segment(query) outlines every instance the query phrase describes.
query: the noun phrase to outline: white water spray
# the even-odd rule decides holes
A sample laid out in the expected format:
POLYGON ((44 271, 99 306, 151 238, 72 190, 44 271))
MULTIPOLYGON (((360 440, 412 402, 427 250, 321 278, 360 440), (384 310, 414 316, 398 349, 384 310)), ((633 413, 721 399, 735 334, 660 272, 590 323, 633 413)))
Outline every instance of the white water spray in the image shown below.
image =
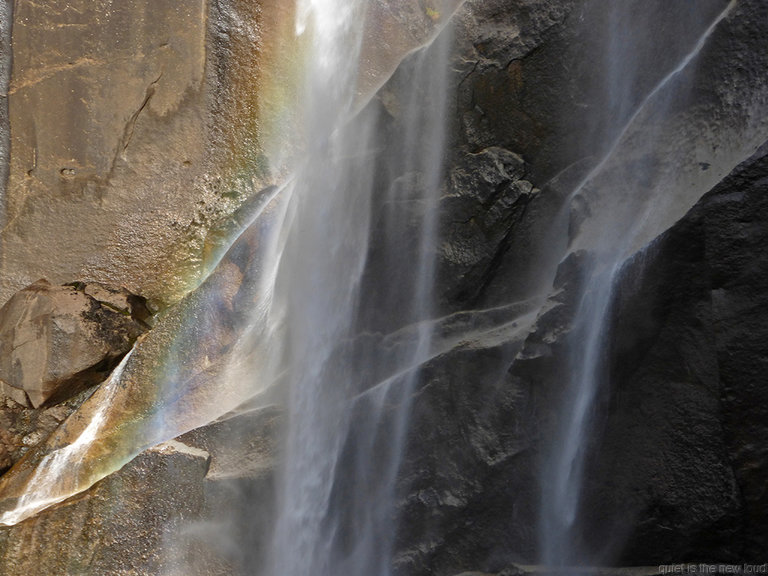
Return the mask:
POLYGON ((20 498, 15 508, 0 515, 0 525, 10 526, 40 511, 64 500, 74 492, 65 490, 60 492, 48 493, 47 488, 52 479, 69 478, 71 484, 76 483, 76 477, 68 467, 71 463, 81 459, 106 422, 106 414, 110 401, 114 396, 124 369, 133 352, 129 352, 111 374, 109 379, 102 385, 107 391, 107 400, 77 436, 73 442, 50 453, 39 463, 27 486, 27 490, 20 498))
MULTIPOLYGON (((543 471, 541 522, 541 552, 543 561, 550 565, 581 565, 591 560, 594 552, 580 549, 577 532, 588 447, 594 423, 597 397, 605 376, 605 353, 610 335, 606 333, 616 282, 626 258, 674 221, 666 209, 683 191, 675 188, 676 178, 670 174, 678 166, 668 165, 665 173, 649 161, 662 139, 662 127, 670 104, 676 96, 674 81, 692 66, 718 25, 731 13, 737 1, 732 0, 711 22, 676 66, 661 79, 639 103, 608 148, 604 156, 570 194, 568 203, 584 193, 598 208, 572 241, 571 251, 585 248, 594 252, 595 262, 587 266, 582 294, 573 323, 573 337, 569 369, 571 375, 564 397, 563 418, 555 437, 554 449, 543 471), (629 157, 644 158, 645 177, 652 183, 642 186, 636 182, 636 168, 627 167, 629 157), (652 117, 656 123, 644 125, 652 117)), ((623 82, 631 83, 624 72, 623 82)))
POLYGON ((383 119, 373 106, 349 120, 355 104, 358 60, 365 2, 342 0, 308 0, 299 6, 296 32, 308 36, 312 54, 306 76, 303 142, 307 142, 293 190, 291 228, 276 282, 274 313, 285 321, 285 351, 288 417, 276 523, 267 572, 275 576, 385 575, 391 572, 391 551, 396 528, 396 480, 404 446, 412 390, 420 363, 430 356, 432 346, 431 301, 437 228, 436 204, 441 181, 445 123, 448 34, 444 35, 428 50, 412 57, 413 85, 399 95, 404 131, 395 147, 380 138, 383 119), (372 326, 381 330, 410 324, 417 331, 409 346, 386 355, 365 348, 359 332, 372 326), (382 316, 398 319, 384 328, 372 316, 382 316), (373 374, 398 375, 372 382, 373 374))

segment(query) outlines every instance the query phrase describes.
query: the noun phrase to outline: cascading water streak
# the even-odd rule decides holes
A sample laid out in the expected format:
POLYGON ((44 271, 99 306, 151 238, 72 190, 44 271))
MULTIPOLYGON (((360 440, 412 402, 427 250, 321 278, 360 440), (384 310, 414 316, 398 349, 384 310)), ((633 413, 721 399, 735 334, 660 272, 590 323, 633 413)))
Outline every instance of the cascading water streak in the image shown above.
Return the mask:
MULTIPOLYGON (((306 61, 303 97, 287 101, 285 115, 291 117, 264 147, 276 152, 264 159, 277 182, 251 199, 235 217, 230 248, 213 256, 218 263, 194 290, 159 317, 156 326, 136 347, 114 387, 102 385, 55 433, 24 456, 0 481, 0 523, 16 524, 52 504, 78 494, 131 461, 145 449, 225 417, 245 403, 263 408, 287 397, 293 427, 288 425, 284 493, 302 496, 292 501, 299 518, 292 526, 286 504, 278 526, 310 540, 306 548, 320 549, 318 534, 326 534, 326 501, 338 487, 336 467, 352 410, 350 400, 374 385, 367 380, 389 382, 375 391, 392 388, 432 353, 429 307, 436 220, 433 211, 443 140, 445 50, 418 65, 413 84, 401 93, 402 124, 408 123, 407 134, 380 159, 385 143, 374 106, 352 119, 410 51, 432 42, 462 1, 446 0, 431 15, 416 1, 394 7, 382 1, 300 0, 288 51, 306 61), (416 346, 400 345, 395 356, 370 355, 351 346, 364 323, 358 319, 362 282, 390 302, 376 313, 399 321, 382 327, 380 333, 395 333, 409 323, 419 328, 416 346), (389 228, 377 249, 391 255, 381 280, 368 271, 368 243, 374 229, 387 230, 384 205, 413 208, 401 227, 389 228), (418 27, 387 41, 388 33, 397 32, 415 13, 421 18, 418 27), (405 170, 414 171, 399 184, 380 181, 379 176, 402 175, 405 170), (438 95, 426 102, 406 95, 409 89, 438 95), (106 422, 86 437, 77 436, 91 421, 106 422), (61 449, 78 441, 78 451, 61 449), (284 390, 289 372, 294 386, 284 390), (46 466, 57 453, 57 467, 46 466), (317 508, 314 528, 309 510, 317 508), (367 370, 366 363, 378 362, 376 369, 367 370), (338 362, 345 354, 355 361, 338 362)), ((282 539, 277 532, 275 562, 298 554, 291 535, 282 539), (280 556, 280 541, 289 542, 290 551, 280 556)), ((390 426, 387 433, 375 432, 397 446, 403 434, 390 426)), ((393 447, 391 461, 397 463, 400 450, 393 447)), ((368 523, 382 525, 380 513, 368 523)), ((377 298, 362 309, 376 308, 377 298)), ((387 405, 398 403, 385 393, 387 405)))
MULTIPOLYGON (((669 218, 665 210, 682 191, 674 188, 674 165, 665 166, 653 160, 666 128, 664 123, 672 118, 675 106, 686 100, 687 85, 679 80, 682 73, 695 67, 697 57, 716 28, 731 12, 736 2, 731 1, 708 23, 701 23, 699 14, 690 14, 691 26, 704 30, 690 48, 631 110, 626 104, 640 71, 616 63, 613 50, 621 53, 622 31, 620 27, 608 31, 610 48, 605 83, 609 110, 619 111, 615 118, 624 118, 605 154, 575 187, 567 199, 573 211, 575 199, 585 196, 597 205, 616 207, 613 211, 595 215, 571 239, 570 253, 587 247, 592 258, 584 258, 581 271, 581 297, 574 316, 569 346, 568 371, 570 375, 563 395, 560 418, 550 453, 543 466, 541 516, 540 553, 543 563, 555 566, 574 566, 606 561, 601 551, 584 549, 580 542, 579 517, 590 443, 596 425, 598 397, 609 376, 606 358, 610 337, 610 317, 615 288, 625 261, 647 242, 644 229, 653 220, 653 230, 664 230, 663 222, 669 218)), ((630 8, 615 5, 609 22, 632 22, 630 8)))
POLYGON ((410 399, 420 362, 429 357, 432 346, 432 299, 437 228, 436 204, 442 177, 449 34, 445 31, 431 47, 411 57, 412 84, 399 95, 403 131, 393 143, 384 137, 382 113, 371 105, 350 120, 355 102, 355 85, 365 3, 345 0, 311 1, 299 5, 296 32, 307 37, 309 55, 305 83, 303 118, 305 152, 300 158, 293 186, 287 244, 280 258, 273 311, 275 322, 284 322, 287 420, 275 528, 267 568, 269 574, 284 576, 390 574, 396 522, 397 476, 407 434, 410 399), (416 336, 395 355, 368 346, 363 333, 392 331, 404 326, 415 326, 416 336), (381 373, 398 374, 366 394, 381 373))

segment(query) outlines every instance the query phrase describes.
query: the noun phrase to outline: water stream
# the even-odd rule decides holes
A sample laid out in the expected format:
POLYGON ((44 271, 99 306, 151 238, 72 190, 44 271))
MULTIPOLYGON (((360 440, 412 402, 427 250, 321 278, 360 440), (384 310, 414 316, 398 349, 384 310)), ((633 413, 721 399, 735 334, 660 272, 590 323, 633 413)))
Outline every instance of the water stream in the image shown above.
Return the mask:
MULTIPOLYGON (((406 54, 432 41, 461 2, 446 0, 432 19, 416 1, 391 6, 385 2, 302 0, 297 5, 294 39, 304 56, 304 88, 292 113, 300 118, 267 146, 275 150, 275 174, 293 174, 283 184, 265 190, 213 271, 196 290, 163 315, 108 384, 99 388, 50 438, 32 450, 0 480, 0 524, 13 525, 86 489, 132 460, 145 449, 216 420, 247 401, 270 404, 280 395, 289 413, 280 511, 272 561, 275 572, 302 573, 320 557, 330 557, 324 526, 331 522, 329 500, 342 481, 336 467, 344 445, 368 459, 372 438, 385 439, 391 453, 378 461, 375 506, 361 511, 370 528, 355 554, 362 566, 381 561, 387 544, 385 523, 407 417, 407 382, 418 365, 433 354, 430 301, 436 218, 433 208, 441 167, 446 91, 444 87, 448 40, 410 57, 414 68, 411 94, 403 93, 400 109, 408 128, 385 154, 377 106, 361 109, 406 54), (384 360, 356 337, 362 331, 379 329, 358 312, 370 308, 398 321, 383 328, 390 332, 409 325, 415 326, 415 344, 400 346, 384 360), (403 273, 383 268, 384 279, 368 269, 370 237, 376 233, 387 239, 376 248, 403 273), (370 433, 356 445, 349 424, 355 414, 369 414, 370 433), (374 425, 385 405, 396 406, 383 431, 374 425), (374 300, 361 304, 363 282, 373 288, 374 300), (283 544, 300 534, 302 543, 288 555, 283 544), (415 13, 421 21, 402 35, 402 27, 415 13), (404 206, 412 216, 400 223, 404 206), (379 395, 379 406, 365 404, 379 395), (389 395, 396 387, 401 400, 389 395), (382 35, 390 26, 393 38, 382 35)), ((358 499, 365 509, 369 499, 358 499)))
POLYGON ((402 124, 407 127, 394 148, 382 138, 382 113, 373 106, 348 122, 354 94, 355 76, 364 2, 329 0, 301 4, 297 32, 311 35, 312 58, 307 72, 304 128, 308 150, 294 185, 291 230, 277 278, 275 313, 285 321, 288 418, 275 532, 269 559, 269 573, 284 576, 363 574, 375 576, 390 574, 392 538, 396 530, 395 483, 407 430, 411 391, 421 363, 432 353, 432 297, 437 227, 437 201, 440 189, 445 125, 447 58, 450 36, 446 31, 430 49, 411 56, 412 84, 399 103, 402 124), (410 325, 409 344, 385 356, 363 335, 410 325), (384 373, 392 375, 380 382, 372 376, 384 373))
MULTIPOLYGON (((671 223, 669 206, 683 191, 674 178, 680 166, 671 161, 665 164, 656 161, 657 149, 662 149, 663 138, 673 105, 687 99, 688 84, 679 81, 681 73, 695 67, 696 59, 719 24, 730 14, 737 2, 731 0, 708 25, 702 26, 700 13, 691 12, 689 25, 704 30, 679 62, 654 85, 632 111, 625 108, 639 71, 631 68, 632 62, 616 62, 624 30, 617 23, 631 21, 628 5, 612 4, 608 44, 611 48, 605 81, 611 110, 626 110, 618 118, 627 117, 626 123, 615 130, 616 136, 601 159, 572 191, 568 200, 572 207, 577 199, 600 206, 583 228, 576 227, 570 250, 587 249, 594 257, 582 272, 585 277, 580 300, 573 322, 568 369, 570 376, 563 398, 562 417, 543 470, 540 543, 543 562, 550 565, 583 567, 599 556, 599 551, 581 549, 578 520, 590 441, 595 423, 597 397, 606 377, 606 351, 610 335, 607 331, 615 285, 625 260, 654 236, 643 236, 644 229, 663 230, 667 219, 671 223)), ((673 159, 676 151, 667 151, 673 159)))

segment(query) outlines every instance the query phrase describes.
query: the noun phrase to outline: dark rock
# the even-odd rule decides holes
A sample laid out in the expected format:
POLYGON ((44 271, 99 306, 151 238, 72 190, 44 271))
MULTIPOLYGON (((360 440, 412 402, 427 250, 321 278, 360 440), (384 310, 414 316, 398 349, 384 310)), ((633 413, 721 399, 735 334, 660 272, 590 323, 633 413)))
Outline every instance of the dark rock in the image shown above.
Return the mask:
MULTIPOLYGON (((701 200, 677 225, 624 265, 614 293, 605 359, 607 370, 595 408, 597 416, 585 448, 588 455, 582 504, 573 536, 575 543, 594 564, 658 565, 670 561, 759 562, 768 545, 768 512, 763 479, 768 472, 765 368, 768 363, 766 342, 768 261, 762 252, 768 240, 768 147, 764 147, 701 200)), ((572 253, 559 267, 553 291, 521 348, 453 351, 427 364, 414 404, 408 454, 403 465, 403 501, 399 560, 406 573, 450 574, 473 569, 496 573, 510 562, 530 563, 537 559, 541 471, 563 417, 563 394, 569 379, 570 356, 583 336, 573 322, 596 262, 588 252, 572 253)))
POLYGON ((143 299, 130 293, 95 284, 77 284, 62 286, 53 286, 43 279, 15 294, 0 310, 0 380, 4 394, 22 405, 37 407, 63 401, 90 385, 100 382, 130 349, 137 338, 149 328, 145 322, 150 316, 143 299))
POLYGON ((542 307, 535 322, 520 317, 521 334, 505 337, 495 344, 460 347, 434 359, 424 367, 414 402, 411 429, 402 482, 403 497, 399 557, 405 574, 449 574, 473 568, 496 573, 513 562, 531 562, 536 560, 541 448, 557 422, 555 409, 561 384, 567 376, 567 367, 562 361, 586 277, 594 262, 587 253, 574 253, 561 264, 551 297, 542 307))
POLYGON ((681 561, 762 562, 768 545, 768 505, 762 480, 768 472, 768 391, 764 376, 768 358, 766 343, 768 320, 768 263, 763 249, 768 241, 768 146, 763 146, 754 157, 744 163, 709 194, 682 220, 641 255, 626 265, 618 291, 612 331, 610 385, 603 400, 610 413, 602 423, 591 468, 584 515, 590 547, 600 549, 617 536, 612 547, 624 562, 653 564, 674 557, 681 561))
POLYGON ((447 194, 440 200, 441 234, 445 239, 440 246, 438 288, 443 302, 448 301, 455 307, 458 302, 469 308, 485 288, 487 283, 493 276, 501 258, 507 252, 511 232, 523 219, 528 205, 538 192, 530 182, 522 179, 525 173, 525 163, 521 157, 503 148, 491 147, 474 154, 467 154, 452 166, 447 194))
MULTIPOLYGON (((572 324, 593 262, 591 253, 577 251, 561 262, 569 219, 557 219, 562 201, 602 155, 643 97, 679 62, 724 3, 719 0, 696 5, 701 17, 692 27, 679 15, 685 4, 656 0, 632 1, 618 57, 640 71, 618 108, 608 104, 603 76, 609 63, 601 43, 613 24, 605 3, 562 0, 470 0, 459 18, 455 126, 443 206, 446 241, 442 249, 442 304, 449 310, 509 304, 555 282, 536 322, 521 320, 520 328, 449 346, 425 365, 415 396, 401 487, 402 519, 397 550, 397 569, 414 574, 454 574, 464 569, 518 574, 508 563, 536 558, 541 457, 562 417, 561 393, 568 378, 568 355, 579 335, 572 324), (655 32, 652 50, 634 53, 647 29, 655 32), (550 227, 562 244, 551 247, 550 227)), ((579 541, 597 559, 617 556, 624 562, 759 558, 768 545, 764 480, 768 471, 764 375, 766 370, 766 268, 765 159, 758 159, 724 183, 654 246, 625 266, 614 304, 608 378, 601 392, 597 433, 591 440, 579 541)), ((50 511, 0 535, 10 573, 85 571, 157 574, 164 549, 159 523, 178 527, 181 514, 198 522, 200 540, 223 534, 241 550, 266 534, 271 510, 274 421, 242 436, 229 422, 219 422, 184 438, 209 450, 214 459, 205 480, 204 456, 168 456, 173 474, 156 477, 143 473, 146 454, 69 505, 50 511), (65 554, 36 556, 20 544, 71 531, 65 554), (256 500, 265 517, 253 523, 245 506, 235 522, 222 521, 222 512, 256 500), (234 450, 225 443, 234 437, 251 453, 234 450)), ((88 213, 106 230, 98 238, 111 238, 114 221, 122 224, 118 236, 92 265, 99 275, 115 274, 153 285, 158 297, 173 298, 183 281, 172 266, 160 280, 143 259, 150 245, 157 261, 175 245, 202 243, 197 209, 185 205, 199 189, 177 173, 164 176, 186 191, 160 210, 165 217, 130 210, 156 197, 157 165, 148 163, 167 140, 191 143, 163 157, 191 152, 197 164, 211 140, 227 144, 211 154, 211 166, 241 166, 260 150, 255 128, 241 111, 262 105, 253 86, 253 37, 258 36, 258 2, 217 1, 211 12, 213 54, 207 61, 218 78, 209 100, 216 102, 210 137, 201 138, 197 68, 179 78, 161 80, 150 108, 158 107, 164 90, 195 93, 179 110, 192 115, 189 132, 159 126, 177 114, 141 115, 136 134, 108 189, 114 208, 108 221, 98 209, 88 213), (140 244, 133 243, 136 225, 157 231, 140 244), (184 233, 167 233, 178 220, 192 221, 184 233), (227 150, 232 141, 241 143, 243 152, 227 150), (136 176, 141 180, 141 195, 134 193, 136 176)), ((696 89, 713 102, 741 98, 735 89, 764 75, 760 60, 735 41, 749 36, 753 46, 762 47, 760 3, 744 0, 734 12, 747 15, 715 39, 696 89), (713 54, 732 51, 737 58, 715 61, 713 54)), ((29 242, 18 230, 34 230, 34 237, 59 238, 59 231, 48 228, 50 194, 37 190, 13 233, 8 268, 52 265, 27 256, 50 242, 29 242), (30 229, 24 220, 42 214, 30 229)), ((238 291, 248 254, 211 283, 229 325, 244 321, 238 307, 250 299, 238 291)), ((195 333, 200 350, 219 353, 232 342, 232 326, 217 326, 206 318, 207 307, 196 304, 178 316, 203 321, 195 333)), ((42 412, 26 427, 0 427, 0 442, 9 445, 0 466, 17 458, 25 439, 55 426, 55 413, 42 412)), ((406 243, 424 209, 418 174, 402 174, 386 184, 403 188, 408 199, 400 204, 406 243)), ((71 190, 71 171, 47 162, 35 178, 50 177, 52 189, 71 190)), ((214 575, 261 556, 256 545, 209 565, 214 575)), ((706 122, 707 134, 720 134, 718 108, 709 107, 687 124, 706 122)), ((100 314, 122 314, 128 309, 110 293, 99 306, 100 314)), ((193 18, 187 49, 199 52, 201 20, 193 18)), ((575 229, 587 222, 600 203, 596 201, 570 220, 575 229)), ((233 210, 210 181, 205 186, 225 215, 233 210)), ((469 310, 461 318, 468 332, 480 325, 482 313, 469 310)), ((370 346, 408 346, 407 334, 398 343, 376 333, 370 346)), ((179 355, 182 372, 210 355, 179 355)), ((83 254, 54 266, 65 271, 81 265, 83 254)), ((169 349, 162 338, 147 355, 157 359, 169 349)), ((150 372, 139 372, 141 384, 151 391, 150 372)), ((80 300, 99 295, 77 286, 80 300)), ((145 97, 146 82, 133 86, 145 97)), ((92 243, 77 250, 91 253, 92 243)))

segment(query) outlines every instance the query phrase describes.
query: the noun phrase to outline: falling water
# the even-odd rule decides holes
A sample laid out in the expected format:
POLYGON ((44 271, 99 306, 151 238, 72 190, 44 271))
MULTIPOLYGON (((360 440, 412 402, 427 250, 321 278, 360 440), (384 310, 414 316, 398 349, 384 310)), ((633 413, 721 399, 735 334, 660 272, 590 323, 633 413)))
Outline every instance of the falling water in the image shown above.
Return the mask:
MULTIPOLYGON (((275 526, 267 565, 247 569, 277 576, 389 574, 397 522, 397 478, 408 430, 410 401, 421 365, 450 343, 438 342, 432 294, 437 233, 437 211, 445 136, 449 31, 444 31, 432 45, 410 57, 401 71, 407 78, 384 106, 378 101, 355 113, 361 103, 359 69, 366 11, 374 4, 361 0, 300 0, 295 29, 309 56, 303 96, 302 133, 291 134, 291 150, 302 149, 289 183, 274 192, 273 225, 232 247, 237 256, 256 246, 264 262, 251 258, 250 266, 220 267, 199 293, 202 303, 192 299, 175 314, 193 319, 197 331, 183 333, 204 340, 219 324, 207 321, 205 296, 228 282, 227 272, 259 276, 258 287, 232 302, 257 301, 248 329, 277 357, 259 367, 259 381, 284 383, 283 396, 287 411, 275 526)), ((656 129, 641 129, 650 116, 658 122, 677 93, 679 76, 694 65, 709 37, 735 4, 718 2, 724 9, 704 26, 683 57, 660 72, 660 80, 630 107, 620 81, 613 87, 619 124, 602 158, 569 199, 594 199, 593 216, 575 230, 571 248, 588 248, 597 254, 597 264, 588 274, 574 326, 573 376, 564 400, 566 410, 545 475, 542 545, 546 562, 553 564, 579 563, 588 557, 573 541, 578 522, 587 443, 600 382, 607 321, 616 278, 626 257, 647 239, 639 231, 650 220, 662 229, 674 178, 654 173, 649 185, 636 185, 636 171, 622 172, 622 157, 630 147, 641 158, 656 146, 656 129), (610 188, 625 183, 627 192, 610 188), (611 217, 612 229, 601 227, 611 217)), ((84 407, 91 419, 71 444, 49 443, 60 452, 39 453, 27 468, 6 477, 17 495, 19 479, 31 481, 44 508, 61 469, 76 459, 89 463, 117 452, 121 466, 144 447, 211 421, 243 399, 240 389, 222 408, 221 395, 208 387, 211 381, 225 381, 215 369, 208 378, 190 377, 196 355, 172 351, 177 372, 166 378, 178 387, 125 408, 122 396, 114 404, 140 429, 136 439, 114 438, 118 451, 109 445, 89 453, 87 447, 109 420, 109 390, 121 395, 130 387, 103 386, 84 407), (209 413, 182 414, 190 405, 205 406, 209 413)), ((140 366, 155 366, 156 349, 166 350, 162 327, 157 327, 113 376, 115 382, 133 373, 138 387, 155 385, 140 366)), ((57 502, 84 489, 116 468, 110 464, 64 488, 57 502)), ((14 523, 30 513, 32 497, 11 499, 8 523, 14 523)), ((234 350, 246 353, 247 337, 234 350)), ((241 310, 233 309, 229 315, 240 320, 241 310)))
MULTIPOLYGON (((615 51, 607 55, 610 62, 606 79, 609 108, 628 120, 615 130, 616 135, 603 157, 571 193, 569 200, 599 198, 610 226, 597 214, 572 238, 571 251, 587 247, 594 255, 593 262, 585 265, 582 293, 573 322, 569 363, 570 382, 564 396, 563 418, 556 433, 552 453, 543 470, 541 522, 542 561, 551 565, 583 565, 599 557, 599 551, 581 549, 578 520, 589 441, 595 421, 595 406, 600 388, 605 378, 607 339, 611 336, 606 333, 615 284, 625 260, 649 239, 642 235, 650 220, 658 234, 670 217, 665 210, 682 190, 674 188, 675 178, 668 173, 680 168, 669 162, 663 171, 653 158, 661 144, 665 121, 669 120, 673 106, 685 100, 687 87, 679 78, 682 72, 695 65, 697 57, 718 25, 733 9, 735 2, 731 0, 706 27, 701 26, 700 15, 692 14, 690 25, 704 29, 690 49, 649 91, 632 110, 626 107, 638 70, 627 69, 627 62, 617 63, 615 51), (631 157, 643 159, 634 163, 627 161, 631 157)), ((628 20, 625 6, 614 4, 611 8, 617 20, 628 20)), ((621 28, 608 31, 613 44, 620 44, 621 28)))
POLYGON ((293 173, 283 185, 269 188, 248 212, 252 217, 204 283, 163 315, 108 384, 101 387, 47 440, 28 452, 0 481, 0 524, 14 524, 87 488, 124 465, 147 448, 218 419, 245 402, 286 402, 288 415, 279 509, 270 563, 273 573, 300 574, 343 568, 342 573, 385 573, 396 523, 393 512, 394 489, 407 421, 409 390, 421 362, 434 355, 430 301, 436 228, 435 202, 440 179, 444 137, 448 32, 430 48, 409 56, 410 83, 395 95, 399 100, 396 122, 376 104, 364 107, 373 86, 379 86, 408 51, 431 42, 462 2, 447 0, 430 14, 416 1, 392 7, 382 1, 302 0, 297 6, 296 34, 307 61, 299 134, 292 123, 273 145, 287 150, 274 156, 276 174, 293 173), (387 45, 377 46, 376 21, 400 27, 415 14, 421 21, 387 45), (387 333, 404 335, 390 351, 369 344, 387 333), (405 127, 395 140, 386 138, 386 123, 405 127), (370 266, 372 252, 383 257, 384 267, 370 266))
MULTIPOLYGON (((106 424, 106 413, 109 403, 105 402, 69 445, 46 456, 38 466, 28 483, 28 492, 23 495, 14 509, 1 515, 0 522, 4 525, 11 525, 47 507, 63 500, 66 496, 55 494, 43 499, 38 497, 38 493, 43 490, 51 477, 60 477, 71 461, 76 461, 82 458, 90 445, 101 430, 106 424)), ((107 393, 107 400, 113 399, 122 374, 131 356, 130 352, 123 359, 103 385, 107 393)), ((77 481, 73 477, 69 482, 73 483, 77 481)))
POLYGON ((269 573, 279 576, 338 575, 382 575, 390 573, 392 541, 396 529, 395 486, 408 420, 409 400, 420 362, 429 355, 431 344, 431 302, 436 234, 436 204, 441 178, 445 122, 448 32, 429 48, 410 57, 411 82, 406 93, 399 93, 399 123, 406 127, 395 145, 382 137, 386 116, 374 104, 349 121, 355 102, 355 84, 365 2, 345 0, 303 0, 298 9, 297 34, 307 35, 312 57, 307 71, 304 118, 306 152, 293 184, 289 239, 281 258, 275 293, 274 315, 285 323, 285 362, 288 415, 276 526, 269 561, 269 573), (409 326, 410 345, 388 354, 369 343, 377 333, 409 326), (374 375, 389 375, 382 384, 374 375))

